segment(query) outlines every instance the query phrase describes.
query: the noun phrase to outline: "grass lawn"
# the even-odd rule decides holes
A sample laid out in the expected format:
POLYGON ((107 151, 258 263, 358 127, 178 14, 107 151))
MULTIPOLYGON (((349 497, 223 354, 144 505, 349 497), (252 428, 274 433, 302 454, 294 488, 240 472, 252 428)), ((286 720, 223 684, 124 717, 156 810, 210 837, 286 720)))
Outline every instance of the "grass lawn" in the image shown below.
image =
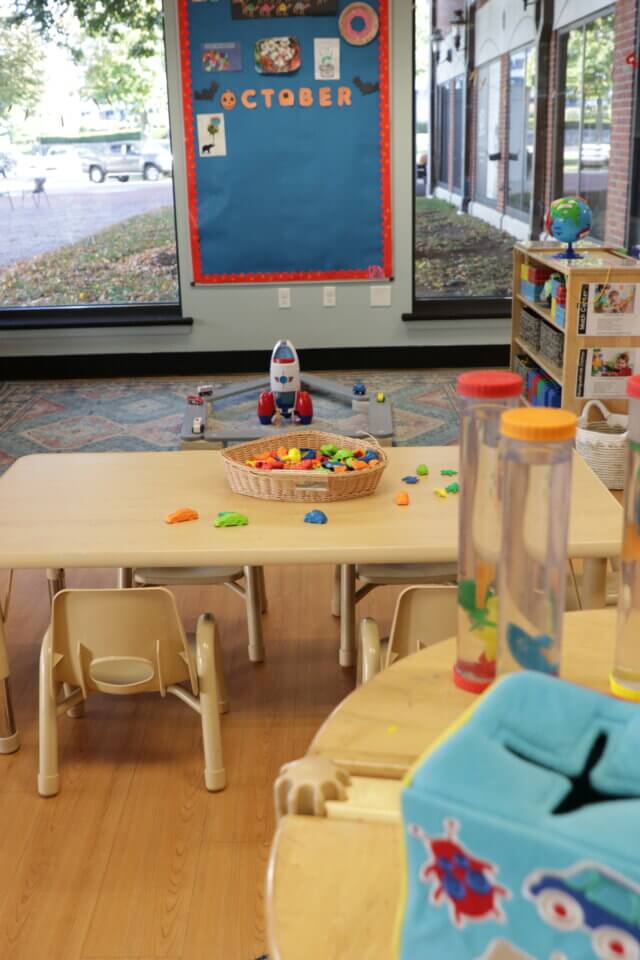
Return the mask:
POLYGON ((416 198, 415 278, 417 297, 474 296, 510 296, 512 281, 512 252, 515 238, 468 214, 459 213, 456 207, 436 198, 416 198))
POLYGON ((51 305, 178 301, 177 265, 173 208, 167 207, 130 218, 100 231, 88 238, 17 263, 0 273, 0 303, 4 305, 51 305))

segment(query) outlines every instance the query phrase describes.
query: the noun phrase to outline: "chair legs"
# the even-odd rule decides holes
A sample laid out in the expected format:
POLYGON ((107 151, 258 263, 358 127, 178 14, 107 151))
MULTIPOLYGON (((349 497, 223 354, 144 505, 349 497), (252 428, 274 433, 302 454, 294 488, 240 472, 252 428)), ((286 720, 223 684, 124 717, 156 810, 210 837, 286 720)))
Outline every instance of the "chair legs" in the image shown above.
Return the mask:
POLYGON ((202 614, 198 621, 196 633, 196 656, 205 765, 204 772, 205 785, 209 791, 221 791, 226 784, 221 738, 219 697, 222 693, 218 686, 221 673, 221 659, 217 639, 214 618, 209 614, 202 614))
POLYGON ((259 568, 249 566, 244 568, 245 576, 246 592, 247 619, 249 642, 248 653, 251 662, 262 662, 264 658, 264 647, 262 635, 261 610, 262 606, 259 568))
POLYGON ((46 642, 42 646, 40 661, 39 700, 39 754, 38 791, 41 796, 55 796, 59 791, 58 750, 57 710, 55 697, 51 688, 50 651, 46 642))
POLYGON ((261 606, 261 610, 262 614, 266 614, 268 611, 268 605, 265 582, 264 567, 258 567, 258 576, 260 592, 261 606))

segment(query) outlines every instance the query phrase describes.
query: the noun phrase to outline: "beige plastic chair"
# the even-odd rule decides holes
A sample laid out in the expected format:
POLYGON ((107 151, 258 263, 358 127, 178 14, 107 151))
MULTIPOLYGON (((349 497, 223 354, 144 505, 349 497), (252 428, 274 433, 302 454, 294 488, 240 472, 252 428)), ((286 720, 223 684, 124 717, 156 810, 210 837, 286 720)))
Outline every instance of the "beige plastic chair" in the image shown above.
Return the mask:
POLYGON ((457 587, 453 585, 425 585, 409 587, 400 594, 397 601, 389 640, 381 639, 377 622, 371 618, 365 618, 361 621, 358 651, 357 684, 365 683, 382 670, 400 659, 454 635, 457 628, 457 587))
POLYGON ((51 622, 43 641, 40 660, 39 713, 40 746, 39 753, 38 792, 43 796, 54 796, 59 790, 57 718, 96 691, 117 695, 157 691, 164 697, 169 691, 201 715, 205 764, 204 771, 205 786, 211 791, 223 790, 226 782, 222 751, 219 713, 228 710, 219 642, 213 616, 205 613, 198 620, 193 650, 186 636, 171 592, 162 587, 146 590, 63 590, 53 598, 51 622), (61 697, 59 691, 61 683, 65 686, 61 697))
POLYGON ((133 584, 139 586, 205 586, 224 585, 244 599, 247 607, 248 649, 249 659, 253 662, 262 662, 264 658, 261 615, 267 611, 267 605, 264 581, 264 572, 262 567, 213 567, 157 568, 136 568, 133 572, 133 584), (238 582, 243 578, 245 582, 244 586, 238 582))
MULTIPOLYGON (((378 586, 390 586, 435 584, 455 584, 457 580, 457 563, 430 563, 428 564, 372 564, 360 565, 355 568, 356 587, 353 596, 353 610, 350 615, 354 618, 356 605, 366 596, 378 586)), ((345 594, 341 596, 340 567, 336 566, 334 572, 334 584, 332 596, 332 614, 338 618, 343 614, 341 607, 345 594)), ((349 611, 345 609, 344 613, 349 616, 349 611)))

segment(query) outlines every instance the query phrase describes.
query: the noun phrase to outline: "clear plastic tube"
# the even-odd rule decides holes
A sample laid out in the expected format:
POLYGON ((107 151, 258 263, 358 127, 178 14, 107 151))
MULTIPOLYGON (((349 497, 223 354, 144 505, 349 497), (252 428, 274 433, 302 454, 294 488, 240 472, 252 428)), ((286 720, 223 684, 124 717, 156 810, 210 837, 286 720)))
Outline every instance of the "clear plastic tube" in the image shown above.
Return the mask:
POLYGON ((454 669, 455 684, 471 692, 481 692, 495 678, 497 638, 497 599, 496 574, 501 545, 501 520, 498 475, 498 450, 500 435, 500 419, 505 410, 518 406, 522 383, 521 378, 515 374, 482 371, 460 377, 459 390, 484 390, 485 396, 461 395, 459 540, 457 657, 454 669), (511 391, 507 396, 490 396, 492 380, 497 393, 511 391))
POLYGON ((503 525, 501 554, 498 572, 499 610, 498 674, 529 668, 557 676, 560 666, 567 570, 568 532, 572 450, 575 421, 573 414, 560 410, 518 411, 513 432, 519 433, 518 418, 523 425, 521 438, 504 435, 506 419, 502 423, 503 436, 501 441, 503 525), (539 424, 538 437, 532 440, 526 433, 536 434, 535 422, 539 424))
POLYGON ((619 587, 616 646, 610 682, 612 691, 616 696, 640 702, 640 375, 629 379, 627 387, 629 398, 629 428, 625 472, 623 523, 623 540, 619 587), (637 391, 638 396, 634 396, 632 391, 637 391))

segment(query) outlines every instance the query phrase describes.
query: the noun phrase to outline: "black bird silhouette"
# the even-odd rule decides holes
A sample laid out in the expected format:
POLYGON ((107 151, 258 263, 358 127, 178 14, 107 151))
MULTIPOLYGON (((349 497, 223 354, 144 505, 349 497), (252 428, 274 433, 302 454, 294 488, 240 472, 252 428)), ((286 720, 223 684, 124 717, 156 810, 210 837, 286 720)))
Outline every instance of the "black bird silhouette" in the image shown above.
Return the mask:
POLYGON ((354 76, 353 81, 354 85, 358 88, 362 95, 366 95, 375 93, 379 91, 379 82, 369 82, 361 80, 360 76, 354 76))
POLYGON ((219 88, 219 85, 214 79, 209 86, 209 87, 194 91, 194 96, 196 100, 213 100, 219 88))

